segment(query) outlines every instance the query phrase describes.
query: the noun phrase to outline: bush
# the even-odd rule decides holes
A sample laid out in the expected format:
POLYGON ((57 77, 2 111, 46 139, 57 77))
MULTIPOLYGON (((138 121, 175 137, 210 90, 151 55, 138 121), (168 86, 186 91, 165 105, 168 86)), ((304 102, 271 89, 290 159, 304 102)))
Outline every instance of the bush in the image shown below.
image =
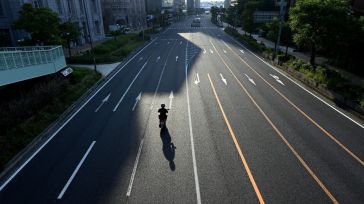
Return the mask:
POLYGON ((247 44, 253 49, 257 51, 262 53, 266 48, 264 44, 262 43, 258 43, 253 37, 246 35, 242 35, 235 29, 231 27, 226 27, 224 30, 226 33, 232 36, 238 40, 240 42, 247 44))
MULTIPOLYGON (((129 54, 132 50, 141 45, 145 41, 142 41, 141 33, 138 34, 132 33, 130 34, 117 36, 116 39, 112 39, 105 42, 95 47, 94 51, 96 63, 111 63, 120 61, 129 54)), ((93 64, 93 59, 91 53, 87 53, 81 56, 74 56, 66 59, 68 64, 93 64)), ((145 36, 145 40, 150 38, 149 36, 145 36)))
POLYGON ((90 70, 86 69, 77 69, 68 77, 64 77, 59 74, 42 77, 5 86, 0 88, 0 95, 2 99, 0 102, 0 114, 7 117, 0 117, 0 171, 4 168, 7 162, 37 136, 54 121, 75 101, 97 81, 101 76, 90 70))

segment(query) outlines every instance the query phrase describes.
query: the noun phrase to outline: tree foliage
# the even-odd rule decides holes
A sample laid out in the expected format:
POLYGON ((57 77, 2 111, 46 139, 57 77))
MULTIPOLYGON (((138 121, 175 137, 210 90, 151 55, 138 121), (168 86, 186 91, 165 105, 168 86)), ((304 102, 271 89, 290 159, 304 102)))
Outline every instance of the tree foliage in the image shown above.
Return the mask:
POLYGON ((21 8, 19 12, 20 15, 18 20, 14 22, 14 28, 19 29, 23 29, 31 35, 32 42, 36 44, 46 44, 46 45, 58 43, 60 42, 60 29, 59 31, 60 20, 57 13, 53 12, 50 8, 33 8, 31 4, 24 4, 21 8))
POLYGON ((340 33, 347 22, 348 8, 348 4, 346 0, 328 0, 324 1, 318 0, 299 0, 290 11, 290 27, 294 33, 293 38, 294 41, 297 45, 309 47, 311 50, 311 55, 310 62, 313 67, 315 67, 315 59, 317 50, 323 48, 332 46, 333 42, 339 42, 342 37, 340 33))
POLYGON ((67 21, 59 25, 60 32, 63 39, 65 40, 76 41, 79 37, 80 33, 76 25, 73 23, 69 21, 67 21))
POLYGON ((248 1, 244 4, 244 8, 241 15, 241 21, 243 29, 250 34, 253 33, 256 27, 254 23, 254 19, 253 15, 254 11, 255 11, 261 6, 261 2, 257 0, 252 0, 254 1, 248 1))

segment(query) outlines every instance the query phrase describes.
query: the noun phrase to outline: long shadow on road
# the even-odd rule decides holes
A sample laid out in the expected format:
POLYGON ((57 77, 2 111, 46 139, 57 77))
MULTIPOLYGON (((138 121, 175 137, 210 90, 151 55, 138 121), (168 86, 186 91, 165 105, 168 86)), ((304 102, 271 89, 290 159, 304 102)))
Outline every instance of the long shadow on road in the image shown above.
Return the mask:
POLYGON ((175 154, 175 150, 176 148, 172 142, 172 139, 168 130, 168 128, 163 128, 162 130, 161 128, 160 136, 163 143, 163 153, 165 157, 169 162, 170 169, 173 171, 174 171, 176 167, 174 162, 175 154))

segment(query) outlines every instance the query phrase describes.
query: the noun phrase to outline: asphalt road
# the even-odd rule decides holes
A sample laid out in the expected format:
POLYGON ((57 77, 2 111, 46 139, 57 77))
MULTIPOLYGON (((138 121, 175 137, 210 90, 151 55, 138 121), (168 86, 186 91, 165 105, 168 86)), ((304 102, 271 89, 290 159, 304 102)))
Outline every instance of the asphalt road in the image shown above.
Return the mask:
POLYGON ((23 159, 20 165, 0 180, 0 204, 24 203, 45 204, 54 203, 364 203, 364 128, 363 123, 345 113, 302 85, 264 62, 257 56, 225 34, 221 29, 210 23, 208 16, 202 16, 202 28, 190 28, 192 18, 174 24, 124 63, 82 103, 77 107, 75 112, 51 131, 48 138, 23 159), (163 102, 170 109, 166 131, 159 130, 157 110, 163 102))

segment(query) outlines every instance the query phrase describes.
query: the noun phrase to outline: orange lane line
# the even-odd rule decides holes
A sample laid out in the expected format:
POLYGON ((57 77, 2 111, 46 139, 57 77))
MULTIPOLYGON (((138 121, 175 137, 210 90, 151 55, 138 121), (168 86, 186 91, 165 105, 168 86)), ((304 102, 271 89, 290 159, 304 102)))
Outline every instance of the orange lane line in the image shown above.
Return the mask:
POLYGON ((221 56, 212 42, 210 41, 220 58, 224 64, 228 69, 243 90, 248 96, 253 103, 259 111, 272 127, 278 135, 288 147, 295 156, 303 166, 306 170, 312 177, 326 194, 331 200, 335 204, 339 203, 332 194, 322 182, 311 169, 308 165, 304 160, 293 147, 279 130, 276 126, 260 107, 251 95, 236 76, 232 71, 225 61, 221 56))
POLYGON ((260 203, 260 204, 264 204, 265 203, 263 198, 257 185, 253 176, 246 160, 241 149, 239 144, 237 140, 234 132, 226 115, 219 98, 217 94, 214 86, 209 74, 208 73, 208 77, 213 91, 217 101, 220 109, 222 113, 223 117, 228 128, 231 136, 234 142, 236 148, 238 152, 244 167, 248 175, 250 181, 252 185, 260 203))
POLYGON ((364 161, 362 160, 357 156, 343 144, 335 137, 329 132, 321 126, 313 119, 296 105, 283 94, 267 81, 255 70, 244 60, 234 51, 232 52, 245 64, 256 74, 266 83, 283 98, 299 112, 303 115, 318 128, 330 138, 345 151, 352 157, 357 161, 363 166, 364 166, 364 161))

